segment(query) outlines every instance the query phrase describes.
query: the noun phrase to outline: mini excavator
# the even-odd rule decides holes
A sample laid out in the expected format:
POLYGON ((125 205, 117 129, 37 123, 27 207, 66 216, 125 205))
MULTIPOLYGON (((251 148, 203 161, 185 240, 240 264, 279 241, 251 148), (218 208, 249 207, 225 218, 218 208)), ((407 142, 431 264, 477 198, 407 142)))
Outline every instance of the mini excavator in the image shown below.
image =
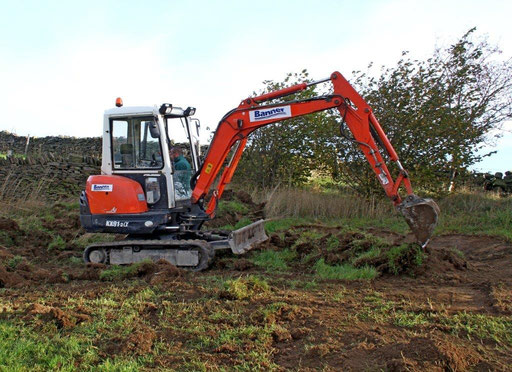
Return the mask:
POLYGON ((428 244, 438 220, 439 208, 433 200, 414 195, 408 173, 400 162, 398 156, 368 104, 339 72, 333 72, 329 78, 303 83, 243 100, 238 107, 228 112, 220 121, 205 156, 201 156, 199 141, 200 121, 194 118, 195 108, 189 107, 185 109, 168 104, 151 107, 124 107, 120 98, 116 99, 116 107, 104 113, 101 175, 90 176, 80 197, 80 220, 86 232, 126 234, 125 240, 92 244, 86 248, 83 255, 85 262, 119 265, 135 263, 147 259, 155 260, 164 259, 177 266, 194 271, 204 270, 211 263, 218 249, 231 249, 234 254, 242 254, 267 239, 262 220, 229 233, 202 229, 203 224, 214 217, 216 208, 226 186, 231 180, 251 133, 261 127, 280 121, 330 109, 337 110, 352 134, 352 141, 360 148, 388 197, 407 222, 420 245, 424 247, 428 244), (175 170, 169 151, 175 137, 180 131, 190 146, 191 170, 175 170), (320 83, 332 83, 332 94, 284 102, 280 99, 320 83), (393 178, 380 151, 384 151, 388 160, 396 163, 398 175, 393 178), (399 193, 400 186, 405 187, 406 195, 402 198, 399 193))

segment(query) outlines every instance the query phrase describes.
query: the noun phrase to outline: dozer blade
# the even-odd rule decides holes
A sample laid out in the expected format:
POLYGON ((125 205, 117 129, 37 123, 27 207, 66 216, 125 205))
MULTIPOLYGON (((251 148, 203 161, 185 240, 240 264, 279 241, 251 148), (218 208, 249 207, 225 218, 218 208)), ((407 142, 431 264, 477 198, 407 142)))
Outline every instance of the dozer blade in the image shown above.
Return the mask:
POLYGON ((438 218, 440 210, 437 204, 431 198, 421 198, 413 194, 407 196, 403 202, 397 207, 398 210, 404 217, 420 245, 424 248, 428 244, 438 222, 438 218))
POLYGON ((265 233, 264 226, 264 220, 260 220, 249 225, 234 231, 230 233, 229 240, 229 245, 231 249, 234 254, 241 254, 245 253, 253 248, 257 244, 266 241, 268 238, 265 233))

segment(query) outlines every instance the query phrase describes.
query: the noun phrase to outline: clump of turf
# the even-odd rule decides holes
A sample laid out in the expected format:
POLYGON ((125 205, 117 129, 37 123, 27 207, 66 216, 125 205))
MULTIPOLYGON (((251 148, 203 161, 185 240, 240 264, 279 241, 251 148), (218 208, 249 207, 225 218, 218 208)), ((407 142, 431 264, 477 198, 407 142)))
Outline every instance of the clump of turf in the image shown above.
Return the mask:
POLYGON ((336 279, 349 280, 372 279, 383 274, 399 275, 404 273, 413 274, 418 267, 422 265, 426 258, 426 254, 418 244, 414 243, 395 244, 370 233, 359 231, 338 231, 331 229, 323 229, 316 226, 306 230, 305 226, 283 232, 272 234, 264 249, 254 254, 252 259, 255 265, 264 268, 268 271, 281 271, 298 269, 311 272, 323 279, 336 279))
POLYGON ((270 293, 270 287, 268 283, 263 279, 256 276, 250 276, 237 278, 228 280, 223 283, 223 289, 220 293, 220 297, 223 298, 235 300, 243 300, 251 298, 260 297, 269 293, 270 293))

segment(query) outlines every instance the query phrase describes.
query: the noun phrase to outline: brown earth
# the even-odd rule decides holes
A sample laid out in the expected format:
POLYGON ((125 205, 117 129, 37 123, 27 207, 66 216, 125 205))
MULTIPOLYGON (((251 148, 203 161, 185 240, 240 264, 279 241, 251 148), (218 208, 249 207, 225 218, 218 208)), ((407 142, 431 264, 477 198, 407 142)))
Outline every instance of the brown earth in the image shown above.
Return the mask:
POLYGON ((482 236, 448 235, 434 238, 429 247, 427 261, 413 275, 384 275, 370 283, 358 282, 343 282, 343 288, 361 294, 337 304, 331 301, 312 302, 309 298, 306 303, 301 301, 293 302, 301 306, 314 304, 312 316, 285 326, 291 330, 292 339, 277 343, 276 362, 285 368, 296 369, 298 361, 301 369, 317 369, 320 361, 334 370, 372 370, 413 371, 436 370, 442 371, 483 370, 508 370, 512 362, 511 353, 494 352, 498 360, 491 361, 490 354, 482 353, 481 347, 469 337, 464 341, 436 327, 413 327, 408 333, 394 325, 382 325, 371 322, 359 322, 353 325, 347 323, 339 334, 333 335, 332 329, 337 328, 346 319, 341 313, 353 312, 361 307, 368 289, 380 294, 388 301, 407 302, 408 307, 419 313, 425 310, 426 302, 431 311, 445 311, 449 314, 460 312, 470 312, 490 316, 511 315, 512 306, 512 245, 499 239, 482 236), (305 355, 303 337, 312 334, 319 343, 312 346, 305 355), (454 253, 454 248, 465 254, 463 258, 454 253))
POLYGON ((90 321, 91 319, 90 315, 78 313, 73 311, 69 312, 64 311, 60 308, 56 307, 47 306, 36 303, 31 303, 26 310, 26 316, 24 317, 25 321, 30 319, 37 315, 41 315, 38 320, 43 322, 55 322, 58 328, 68 328, 73 327, 78 324, 85 321, 90 321))
MULTIPOLYGON (((239 307, 237 314, 249 324, 273 327, 269 346, 273 363, 283 370, 362 370, 419 371, 508 370, 512 364, 512 339, 497 339, 468 332, 463 326, 468 324, 463 314, 502 317, 512 326, 512 244, 494 237, 452 234, 435 237, 430 244, 421 266, 413 265, 413 257, 405 255, 398 264, 401 269, 396 273, 391 272, 389 264, 380 258, 356 262, 356 266, 371 265, 379 269, 379 277, 369 281, 321 280, 314 276, 311 266, 300 260, 309 255, 314 260, 321 258, 331 265, 342 263, 357 249, 366 249, 354 244, 364 236, 359 232, 340 233, 340 228, 318 225, 303 225, 281 234, 275 234, 258 249, 279 251, 293 246, 299 257, 287 272, 271 273, 253 263, 254 252, 243 258, 234 258, 228 255, 219 257, 214 267, 203 273, 184 272, 165 261, 143 264, 130 276, 116 282, 107 288, 132 286, 130 290, 136 293, 146 288, 161 289, 169 302, 193 304, 203 298, 210 298, 216 305, 229 312, 235 302, 239 307), (270 283, 272 290, 267 296, 255 296, 239 301, 232 297, 222 297, 222 290, 211 285, 215 278, 240 278, 243 275, 259 275, 270 283), (323 234, 318 240, 298 242, 302 231, 315 231, 323 234), (461 328, 456 328, 442 319, 458 315, 461 319, 461 328), (273 303, 281 304, 272 313, 255 311, 273 303), (334 237, 340 242, 336 248, 328 250, 328 241, 334 237)), ((96 298, 108 292, 99 274, 107 268, 103 265, 70 263, 70 257, 80 258, 81 251, 68 244, 63 251, 48 251, 47 246, 51 238, 44 232, 28 234, 13 220, 0 217, 0 227, 15 243, 10 247, 0 246, 0 285, 4 301, 9 302, 14 310, 0 310, 0 319, 21 316, 36 326, 51 323, 64 330, 92 320, 90 314, 84 308, 66 308, 66 300, 78 294, 84 298, 96 298), (40 302, 45 293, 52 293, 52 303, 40 302)), ((145 302, 140 308, 140 316, 145 322, 138 325, 126 336, 120 336, 98 341, 96 346, 103 355, 144 355, 153 352, 156 341, 167 342, 178 348, 191 342, 192 337, 161 325, 174 321, 161 311, 164 302, 145 302)), ((240 353, 248 352, 252 346, 249 341, 245 344, 227 343, 197 352, 213 366, 229 366, 240 353)), ((67 241, 78 234, 77 220, 64 217, 44 224, 48 230, 56 231, 67 241)), ((377 229, 368 229, 367 233, 384 238, 392 247, 411 242, 411 237, 377 229)), ((172 366, 178 359, 172 355, 158 354, 154 367, 172 366)), ((204 322, 213 322, 208 316, 210 309, 204 308, 204 322)))

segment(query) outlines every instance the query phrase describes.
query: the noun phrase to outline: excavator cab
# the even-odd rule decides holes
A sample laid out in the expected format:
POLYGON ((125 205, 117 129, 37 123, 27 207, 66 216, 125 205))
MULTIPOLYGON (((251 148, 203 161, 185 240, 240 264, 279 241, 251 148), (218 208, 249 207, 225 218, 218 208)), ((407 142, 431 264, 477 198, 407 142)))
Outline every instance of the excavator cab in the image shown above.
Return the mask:
POLYGON ((192 190, 190 184, 190 178, 198 171, 200 151, 198 131, 199 120, 189 118, 196 110, 192 108, 183 109, 169 104, 165 104, 160 107, 118 107, 105 112, 104 123, 102 174, 107 175, 126 177, 139 183, 144 190, 144 198, 150 210, 171 209, 183 204, 190 200, 192 190), (185 149, 190 169, 184 170, 175 170, 169 149, 174 145, 179 143, 185 149))
POLYGON ((196 172, 198 167, 197 139, 187 135, 193 122, 186 115, 186 110, 167 105, 160 107, 126 107, 120 106, 106 111, 104 115, 101 175, 90 176, 81 198, 82 211, 81 216, 84 227, 87 231, 138 234, 150 233, 166 222, 170 210, 190 203, 191 187, 186 188, 180 181, 185 177, 176 175, 169 152, 172 140, 186 142, 190 149, 192 164, 189 173, 196 172))

